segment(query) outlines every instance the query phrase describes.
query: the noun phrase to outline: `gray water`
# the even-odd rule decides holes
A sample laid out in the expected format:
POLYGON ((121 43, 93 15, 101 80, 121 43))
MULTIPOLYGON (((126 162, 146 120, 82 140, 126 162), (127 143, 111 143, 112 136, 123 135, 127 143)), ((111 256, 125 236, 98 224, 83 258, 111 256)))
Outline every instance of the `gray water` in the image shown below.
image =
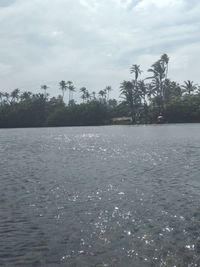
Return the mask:
POLYGON ((200 266, 200 125, 196 124, 186 125, 130 126, 26 129, 18 129, 0 130, 0 266, 18 266, 23 267, 36 266, 76 266, 81 267, 138 266, 177 266, 200 266))

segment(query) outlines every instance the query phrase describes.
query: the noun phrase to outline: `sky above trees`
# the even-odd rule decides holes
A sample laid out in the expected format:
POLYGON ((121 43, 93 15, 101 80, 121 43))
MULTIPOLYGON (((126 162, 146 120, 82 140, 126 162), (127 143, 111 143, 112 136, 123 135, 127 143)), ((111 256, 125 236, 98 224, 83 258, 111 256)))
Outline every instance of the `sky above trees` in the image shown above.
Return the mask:
POLYGON ((162 53, 166 53, 170 56, 169 77, 181 83, 188 79, 199 83, 199 76, 200 62, 198 58, 200 51, 200 37, 198 29, 200 28, 200 0, 194 0, 62 0, 0 0, 0 82, 1 90, 11 91, 17 87, 35 92, 39 92, 41 84, 48 84, 50 94, 58 94, 58 82, 62 80, 72 80, 77 88, 84 86, 91 91, 98 91, 110 84, 113 88, 112 95, 116 98, 119 94, 119 86, 122 81, 130 78, 129 69, 132 64, 140 64, 145 76, 148 68, 162 53))

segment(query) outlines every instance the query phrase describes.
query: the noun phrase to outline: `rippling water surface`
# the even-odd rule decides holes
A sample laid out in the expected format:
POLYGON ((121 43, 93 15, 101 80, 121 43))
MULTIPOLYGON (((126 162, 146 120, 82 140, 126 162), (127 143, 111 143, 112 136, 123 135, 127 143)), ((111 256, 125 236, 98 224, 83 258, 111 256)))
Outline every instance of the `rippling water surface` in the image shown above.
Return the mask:
POLYGON ((130 126, 63 128, 21 129, 0 130, 0 266, 18 266, 23 267, 52 266, 96 267, 111 266, 121 267, 166 266, 200 266, 200 124, 183 125, 143 126, 134 127, 130 126))

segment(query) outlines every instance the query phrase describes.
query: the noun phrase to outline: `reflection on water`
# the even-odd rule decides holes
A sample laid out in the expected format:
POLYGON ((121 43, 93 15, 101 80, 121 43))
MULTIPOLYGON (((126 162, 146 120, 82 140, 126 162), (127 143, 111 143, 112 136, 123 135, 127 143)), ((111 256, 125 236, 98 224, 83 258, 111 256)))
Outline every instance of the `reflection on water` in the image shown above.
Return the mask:
POLYGON ((146 126, 133 127, 131 126, 28 129, 0 130, 0 257, 0 266, 86 266, 141 266, 200 266, 200 182, 199 178, 200 170, 200 125, 189 125, 146 126))

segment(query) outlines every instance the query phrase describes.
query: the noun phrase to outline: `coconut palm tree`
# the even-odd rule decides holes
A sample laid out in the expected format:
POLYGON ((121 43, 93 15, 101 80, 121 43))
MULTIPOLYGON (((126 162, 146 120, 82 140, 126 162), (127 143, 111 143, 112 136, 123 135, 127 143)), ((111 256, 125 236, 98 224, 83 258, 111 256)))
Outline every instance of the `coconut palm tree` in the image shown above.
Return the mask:
POLYGON ((62 92, 62 100, 64 100, 64 93, 67 89, 67 85, 65 81, 63 79, 60 83, 59 81, 59 85, 62 92))
POLYGON ((152 76, 147 78, 148 79, 152 79, 153 85, 155 89, 156 87, 158 97, 159 95, 162 100, 164 105, 165 100, 164 98, 165 94, 165 90, 164 83, 167 78, 168 72, 169 58, 167 54, 163 54, 160 59, 153 64, 149 70, 148 68, 148 72, 152 73, 152 76))
POLYGON ((106 91, 104 90, 100 90, 98 94, 99 96, 99 98, 100 96, 102 100, 105 96, 106 94, 106 91))
POLYGON ((106 86, 105 90, 107 95, 107 102, 109 99, 109 95, 112 90, 112 87, 110 86, 106 86))
POLYGON ((133 83, 129 81, 125 81, 125 80, 121 83, 120 88, 120 90, 121 94, 120 94, 125 100, 125 102, 129 107, 132 119, 132 121, 135 121, 134 102, 133 87, 133 83))
POLYGON ((88 90, 87 89, 85 93, 85 97, 87 101, 88 103, 91 98, 91 96, 88 90))
POLYGON ((141 100, 142 98, 145 105, 146 102, 147 90, 147 86, 144 81, 145 80, 139 80, 137 84, 139 96, 141 97, 141 100))
POLYGON ((17 87, 17 89, 14 89, 11 93, 10 95, 11 99, 11 103, 12 103, 19 100, 19 95, 20 91, 17 87))
POLYGON ((48 86, 44 84, 45 85, 41 85, 41 89, 44 90, 45 94, 45 99, 47 96, 47 90, 49 87, 48 86))
POLYGON ((167 54, 163 54, 161 57, 161 61, 163 65, 163 69, 165 66, 165 79, 167 79, 168 75, 169 62, 169 58, 167 54))
POLYGON ((69 87, 69 89, 71 93, 71 97, 72 99, 70 100, 73 100, 73 93, 74 93, 76 88, 75 87, 73 84, 69 87))
POLYGON ((130 73, 132 74, 133 72, 135 76, 134 79, 136 82, 139 76, 142 72, 140 69, 140 65, 134 64, 133 64, 130 69, 130 73))
POLYGON ((121 84, 120 88, 121 94, 125 99, 125 103, 127 103, 129 107, 133 123, 136 122, 137 118, 139 115, 139 110, 141 106, 141 93, 138 86, 136 86, 135 80, 133 81, 123 81, 121 84))
POLYGON ((32 93, 32 92, 27 91, 29 92, 26 91, 24 92, 20 95, 21 102, 22 101, 26 101, 31 99, 32 93))
POLYGON ((146 83, 147 91, 147 97, 151 103, 153 97, 155 97, 156 93, 156 87, 154 87, 152 83, 148 83, 147 85, 146 83))
POLYGON ((190 95, 197 89, 197 85, 193 83, 195 82, 188 80, 186 81, 184 81, 184 85, 180 86, 183 88, 182 92, 187 94, 190 95))
POLYGON ((170 80, 171 79, 165 79, 164 84, 165 92, 164 90, 165 96, 164 94, 165 103, 167 103, 172 99, 178 97, 180 97, 182 94, 181 88, 179 84, 175 82, 170 80))
POLYGON ((93 100, 97 99, 96 98, 96 92, 94 91, 92 92, 93 100))
POLYGON ((159 59, 158 61, 157 61, 152 65, 150 69, 147 69, 149 70, 147 71, 152 73, 152 76, 147 78, 153 79, 152 80, 154 87, 156 86, 158 94, 160 94, 161 97, 163 93, 162 88, 163 81, 165 77, 165 72, 166 70, 164 66, 163 68, 163 65, 159 59))
POLYGON ((83 101, 83 104, 86 98, 86 91, 87 91, 86 87, 81 87, 80 90, 81 94, 82 93, 81 97, 83 101))
POLYGON ((168 73, 168 70, 169 58, 167 54, 163 54, 160 59, 155 62, 148 71, 149 72, 153 75, 149 77, 146 78, 152 80, 152 86, 155 93, 156 91, 156 104, 157 104, 159 108, 159 112, 163 112, 163 111, 165 108, 165 97, 166 85, 165 81, 167 77, 168 73))
POLYGON ((71 99, 71 95, 73 99, 73 93, 75 90, 75 85, 74 87, 73 82, 69 81, 68 80, 66 84, 67 88, 67 89, 69 93, 69 101, 68 99, 69 103, 71 99))
POLYGON ((4 93, 3 94, 3 95, 5 99, 4 98, 4 103, 10 104, 11 103, 10 98, 10 94, 6 92, 4 93))

